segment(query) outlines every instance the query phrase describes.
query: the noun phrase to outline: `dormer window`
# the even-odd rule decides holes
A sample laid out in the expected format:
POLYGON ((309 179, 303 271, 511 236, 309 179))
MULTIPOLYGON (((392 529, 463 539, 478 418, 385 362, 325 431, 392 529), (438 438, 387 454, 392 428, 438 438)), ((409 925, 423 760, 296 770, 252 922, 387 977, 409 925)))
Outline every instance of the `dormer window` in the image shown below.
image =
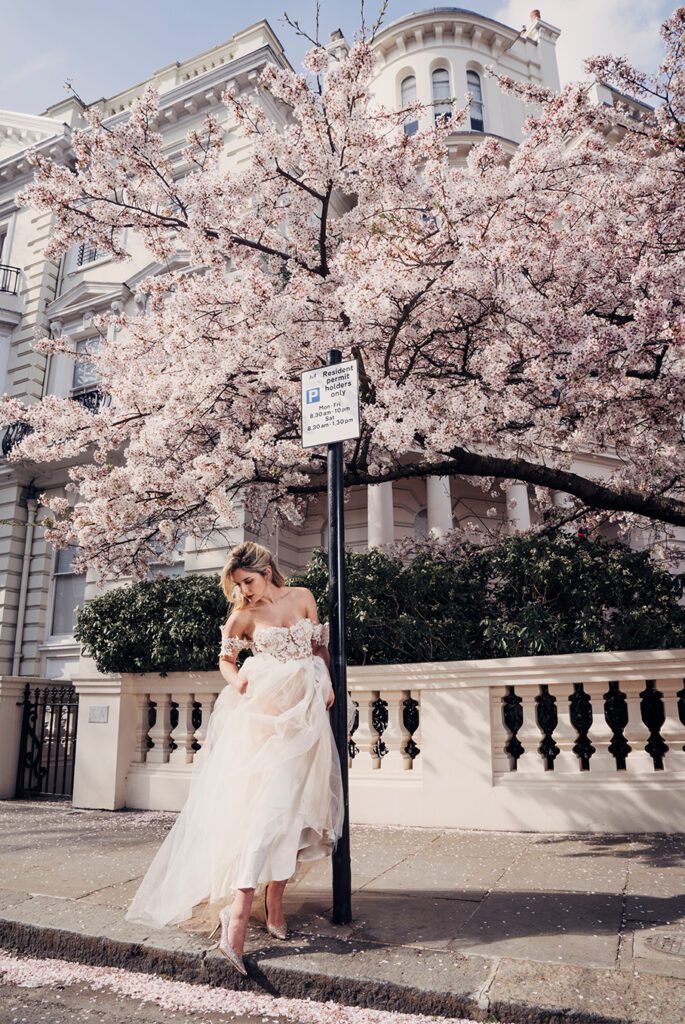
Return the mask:
MULTIPOLYGON (((403 109, 416 102, 417 96, 416 83, 416 79, 414 75, 409 75, 402 80, 400 88, 400 94, 401 106, 403 109)), ((410 136, 415 134, 418 130, 419 124, 418 120, 412 113, 404 125, 404 130, 405 134, 410 136)))
POLYGON ((436 124, 442 119, 449 120, 452 115, 450 82, 448 68, 436 68, 432 73, 431 79, 432 89, 432 96, 434 111, 434 116, 436 124))
POLYGON ((467 87, 468 91, 471 95, 470 118, 470 126, 472 131, 480 132, 484 132, 484 107, 481 80, 480 76, 475 70, 467 70, 467 87))

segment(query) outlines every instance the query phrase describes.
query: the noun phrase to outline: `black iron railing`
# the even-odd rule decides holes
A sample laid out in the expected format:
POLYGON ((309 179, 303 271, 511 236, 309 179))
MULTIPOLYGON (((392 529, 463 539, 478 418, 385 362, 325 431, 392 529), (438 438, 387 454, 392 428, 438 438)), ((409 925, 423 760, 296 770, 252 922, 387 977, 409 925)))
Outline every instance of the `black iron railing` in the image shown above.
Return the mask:
POLYGON ((20 442, 25 437, 32 432, 32 428, 29 424, 19 421, 9 425, 3 437, 1 446, 3 455, 7 456, 14 446, 20 442))
POLYGON ((27 683, 22 701, 23 711, 15 796, 18 798, 27 797, 53 798, 73 795, 73 786, 78 707, 78 696, 73 687, 67 685, 32 689, 27 683))
POLYGON ((101 254, 95 245, 89 242, 83 242, 78 247, 76 257, 76 265, 80 267, 89 263, 93 262, 99 258, 101 254))
POLYGON ((99 388, 92 388, 88 390, 80 392, 71 396, 73 400, 77 402, 93 413, 97 413, 103 408, 109 405, 111 400, 111 395, 102 392, 99 388))
POLYGON ((20 269, 12 266, 0 264, 0 292, 13 294, 17 294, 19 282, 20 269))

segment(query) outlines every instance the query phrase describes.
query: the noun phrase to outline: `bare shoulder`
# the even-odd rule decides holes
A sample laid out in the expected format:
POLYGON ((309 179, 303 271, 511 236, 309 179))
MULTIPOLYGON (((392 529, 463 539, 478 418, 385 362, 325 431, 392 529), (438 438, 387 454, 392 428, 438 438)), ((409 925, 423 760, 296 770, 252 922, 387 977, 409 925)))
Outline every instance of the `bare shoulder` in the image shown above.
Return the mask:
POLYGON ((296 595, 299 606, 306 611, 308 617, 318 621, 318 616, 317 611, 316 600, 311 590, 305 587, 294 587, 292 588, 296 595))
POLYGON ((254 627, 254 621, 250 612, 244 609, 232 611, 222 629, 227 636, 235 636, 242 637, 251 635, 254 627))

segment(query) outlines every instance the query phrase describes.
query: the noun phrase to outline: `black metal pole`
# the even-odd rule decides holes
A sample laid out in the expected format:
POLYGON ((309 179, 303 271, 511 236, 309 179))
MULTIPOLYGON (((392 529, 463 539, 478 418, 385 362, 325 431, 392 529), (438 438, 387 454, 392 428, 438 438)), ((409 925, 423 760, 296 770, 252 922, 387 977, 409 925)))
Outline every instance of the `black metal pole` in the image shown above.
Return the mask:
MULTIPOLYGON (((331 723, 340 761, 344 803, 344 821, 342 833, 332 857, 333 909, 332 921, 337 924, 348 924, 352 921, 351 898, 351 874, 349 820, 347 700, 345 635, 345 563, 343 463, 342 441, 328 445, 328 524, 330 659, 335 692, 335 699, 331 714, 331 723)), ((331 349, 328 354, 328 365, 334 365, 341 362, 341 351, 331 349)))

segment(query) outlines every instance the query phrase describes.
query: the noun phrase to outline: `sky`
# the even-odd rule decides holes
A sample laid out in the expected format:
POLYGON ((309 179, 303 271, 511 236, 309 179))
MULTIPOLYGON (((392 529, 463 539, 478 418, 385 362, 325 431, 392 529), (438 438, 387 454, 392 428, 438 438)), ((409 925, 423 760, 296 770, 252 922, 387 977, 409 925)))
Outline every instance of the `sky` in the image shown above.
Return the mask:
MULTIPOLYGON (((283 21, 284 10, 312 32, 315 6, 313 0, 264 0, 248 5, 227 0, 19 0, 0 0, 0 28, 3 38, 3 54, 0 66, 0 109, 36 114, 65 98, 64 83, 70 78, 77 93, 87 102, 112 95, 149 77, 154 71, 174 61, 186 59, 229 39, 234 33, 265 17, 280 39, 291 62, 298 68, 307 45, 283 21)), ((518 28, 529 22, 530 9, 539 7, 543 18, 563 31, 557 47, 562 82, 581 77, 584 57, 599 53, 626 54, 643 69, 654 70, 661 54, 659 26, 676 6, 676 0, 465 0, 463 6, 518 28)), ((321 37, 325 41, 333 29, 341 28, 350 42, 360 24, 358 0, 321 0, 321 37)), ((434 0, 390 0, 385 22, 437 5, 434 0)), ((378 11, 378 0, 366 0, 367 22, 378 11)))

